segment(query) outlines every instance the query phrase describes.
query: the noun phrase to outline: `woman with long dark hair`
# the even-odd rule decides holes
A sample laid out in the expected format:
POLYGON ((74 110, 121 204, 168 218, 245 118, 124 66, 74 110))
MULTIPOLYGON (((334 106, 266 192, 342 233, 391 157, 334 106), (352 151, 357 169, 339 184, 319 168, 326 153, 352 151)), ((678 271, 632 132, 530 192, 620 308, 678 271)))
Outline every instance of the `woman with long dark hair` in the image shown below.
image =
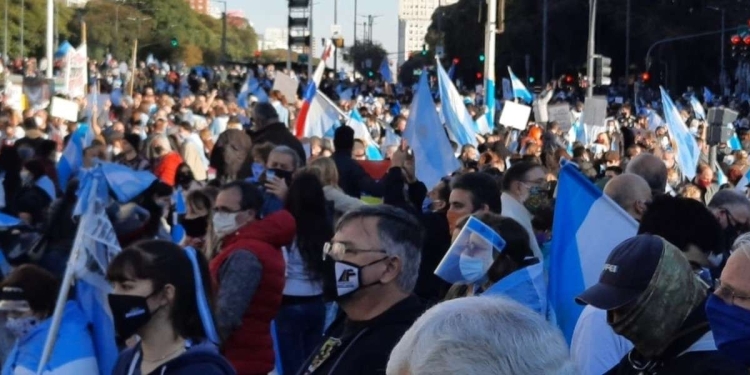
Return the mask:
POLYGON ((312 352, 321 339, 325 323, 326 309, 323 299, 323 278, 326 272, 325 265, 322 258, 323 245, 332 238, 333 234, 331 215, 327 207, 322 185, 316 176, 306 171, 296 175, 290 186, 286 202, 286 209, 294 216, 297 226, 296 238, 291 246, 285 250, 286 266, 286 282, 281 310, 276 318, 276 323, 279 349, 284 373, 296 373, 304 361, 312 352))
POLYGON ((154 240, 138 243, 122 251, 111 263, 107 272, 107 278, 113 285, 113 293, 108 296, 117 335, 123 342, 137 334, 140 340, 135 346, 121 353, 113 371, 113 375, 180 374, 235 374, 230 364, 220 355, 215 344, 218 340, 212 313, 212 290, 207 262, 201 253, 192 248, 183 249, 171 242, 154 240))

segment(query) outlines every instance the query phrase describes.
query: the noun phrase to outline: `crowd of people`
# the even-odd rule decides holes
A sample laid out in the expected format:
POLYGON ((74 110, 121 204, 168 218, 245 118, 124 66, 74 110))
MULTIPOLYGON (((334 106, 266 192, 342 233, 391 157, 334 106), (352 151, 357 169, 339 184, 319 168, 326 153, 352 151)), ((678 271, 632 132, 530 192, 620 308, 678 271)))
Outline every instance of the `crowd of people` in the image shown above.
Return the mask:
MULTIPOLYGON (((656 106, 627 102, 610 105, 605 130, 587 141, 557 122, 529 121, 525 131, 494 124, 490 133, 479 135, 477 144, 460 144, 447 132, 460 167, 430 187, 416 177, 427 161, 417 160, 404 135, 410 123, 412 88, 328 75, 318 84, 346 116, 362 118, 370 136, 365 140, 343 121, 329 136, 297 138, 294 130, 301 111, 307 78, 301 75, 298 97, 290 98, 273 88, 274 67, 254 70, 267 97, 241 94, 246 67, 200 68, 181 75, 159 65, 144 65, 137 71, 132 96, 121 89, 123 76, 93 64, 94 78, 111 81, 111 98, 100 107, 79 97, 80 121, 65 121, 42 109, 13 110, 4 100, 0 117, 0 203, 2 213, 21 221, 0 232, 0 247, 9 264, 0 283, 0 354, 3 375, 36 372, 79 223, 74 213, 83 176, 100 162, 111 162, 155 176, 155 181, 127 203, 112 199, 105 210, 123 250, 106 265, 106 278, 112 287, 108 302, 120 351, 112 374, 426 374, 749 374, 750 362, 750 202, 745 193, 750 148, 749 105, 725 97, 722 104, 740 109, 737 132, 740 145, 719 144, 716 164, 709 158, 708 125, 685 104, 681 124, 697 139, 701 154, 696 171, 687 171, 675 158, 681 146, 665 125, 652 123, 656 106), (583 309, 571 338, 563 336, 544 290, 551 257, 559 172, 568 163, 638 224, 638 234, 617 245, 609 254, 597 282, 576 296, 583 309), (59 162, 82 123, 89 127, 95 138, 81 150, 81 169, 65 181, 58 174, 59 162), (370 142, 374 140, 381 157, 371 158, 370 142)), ((90 328, 90 314, 70 296, 65 306, 57 346, 45 368, 47 374, 103 373, 90 328)), ((580 97, 551 83, 540 96, 552 104, 569 103, 571 123, 579 123, 584 107, 580 97)), ((481 94, 463 92, 465 106, 475 121, 484 117, 481 94)))

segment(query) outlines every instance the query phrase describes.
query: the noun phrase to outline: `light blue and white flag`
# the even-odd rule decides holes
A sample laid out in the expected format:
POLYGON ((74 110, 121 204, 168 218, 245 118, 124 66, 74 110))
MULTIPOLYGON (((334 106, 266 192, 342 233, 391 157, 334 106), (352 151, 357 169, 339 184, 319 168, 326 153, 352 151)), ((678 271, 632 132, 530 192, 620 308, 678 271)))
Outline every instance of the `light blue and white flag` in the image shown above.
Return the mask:
POLYGON ((142 193, 152 185, 157 179, 153 173, 146 171, 136 171, 126 166, 120 164, 105 162, 100 162, 101 170, 106 181, 107 185, 114 195, 118 202, 125 203, 133 199, 142 193))
POLYGON ((706 87, 704 87, 703 90, 704 102, 710 105, 711 104, 712 104, 714 100, 714 96, 712 92, 706 87))
POLYGON ((727 125, 727 126, 733 129, 732 137, 730 138, 729 143, 730 148, 734 151, 737 151, 742 149, 742 145, 740 140, 739 140, 735 126, 731 124, 727 125))
POLYGON ((250 96, 255 96, 261 104, 269 101, 269 97, 263 88, 262 88, 258 79, 253 76, 249 75, 247 80, 241 88, 237 98, 237 104, 242 108, 248 108, 250 96))
POLYGON ((71 136, 67 144, 57 165, 57 170, 59 186, 64 190, 69 180, 76 177, 83 166, 84 150, 91 145, 94 138, 93 131, 89 125, 81 124, 75 132, 71 136))
POLYGON ((0 212, 0 228, 6 228, 16 226, 20 224, 21 223, 20 219, 0 212))
POLYGON ((716 163, 714 163, 714 167, 717 172, 717 181, 720 187, 728 183, 728 179, 720 166, 716 163))
POLYGON ((477 124, 472 118, 463 102, 463 99, 453 84, 438 60, 436 66, 437 67, 438 85, 441 101, 441 112, 449 129, 461 146, 469 144, 476 147, 478 145, 476 136, 478 129, 477 124))
POLYGON ((695 176, 700 155, 700 150, 695 139, 689 132, 673 102, 664 88, 660 86, 664 114, 670 135, 675 139, 678 146, 677 153, 677 159, 678 165, 684 175, 691 181, 695 176))
POLYGON ((508 67, 513 93, 516 98, 520 99, 526 103, 529 104, 533 102, 533 97, 532 93, 528 90, 520 79, 515 75, 510 67, 508 67))
POLYGON ((579 172, 575 164, 567 163, 561 168, 554 213, 552 246, 550 251, 548 296, 550 305, 556 315, 557 322, 569 343, 576 324, 583 307, 575 302, 575 297, 589 287, 597 283, 605 261, 612 249, 624 240, 635 235, 639 224, 598 188, 579 172))
POLYGON ((186 203, 184 198, 184 194, 181 188, 178 188, 174 191, 172 199, 174 203, 174 210, 172 219, 171 238, 173 242, 177 244, 181 244, 186 235, 184 227, 179 223, 179 216, 187 214, 186 203))
POLYGON ((454 155, 452 148, 441 123, 433 100, 431 95, 426 73, 424 71, 420 77, 418 89, 410 107, 409 116, 403 136, 407 141, 414 154, 416 166, 416 177, 429 188, 435 187, 442 177, 447 176, 460 168, 460 164, 454 155))
POLYGON ((652 109, 647 109, 647 121, 649 128, 649 130, 655 131, 659 126, 663 126, 665 125, 664 121, 658 114, 656 110, 652 109))
POLYGON ((536 263, 526 266, 504 277, 482 293, 482 296, 504 296, 514 300, 544 316, 551 321, 552 313, 548 307, 547 296, 547 287, 545 279, 543 262, 537 260, 536 263))
MULTIPOLYGON (((111 287, 104 277, 110 262, 121 250, 113 227, 105 211, 105 207, 109 202, 107 182, 100 164, 84 177, 78 198, 79 202, 86 201, 84 205, 78 204, 75 211, 82 212, 78 228, 61 287, 52 320, 53 322, 64 313, 66 301, 71 284, 75 282, 75 299, 89 322, 98 364, 101 373, 111 373, 118 355, 112 318, 106 295, 111 291, 111 287)), ((66 350, 70 346, 67 341, 56 344, 57 334, 65 325, 53 325, 50 328, 39 365, 38 372, 42 371, 57 350, 66 350)))
POLYGON ((690 103, 694 113, 696 119, 700 120, 704 120, 706 119, 706 115, 705 110, 703 106, 694 95, 691 95, 690 99, 690 103))
POLYGON ((365 149, 367 160, 373 160, 375 161, 384 160, 378 145, 373 139, 362 117, 358 110, 352 110, 347 125, 354 130, 354 138, 362 140, 365 144, 366 149, 365 149))
POLYGON ((379 73, 380 73, 384 83, 394 83, 393 76, 393 75, 390 68, 388 58, 383 58, 383 59, 379 69, 379 73))

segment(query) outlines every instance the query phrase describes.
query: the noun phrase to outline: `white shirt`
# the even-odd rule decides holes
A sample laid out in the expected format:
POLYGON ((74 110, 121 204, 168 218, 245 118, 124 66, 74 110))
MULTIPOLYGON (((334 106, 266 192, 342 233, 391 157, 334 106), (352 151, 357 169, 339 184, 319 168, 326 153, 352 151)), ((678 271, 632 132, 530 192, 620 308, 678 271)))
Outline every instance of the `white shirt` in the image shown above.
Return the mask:
POLYGON ((502 211, 501 215, 515 220, 525 228, 529 236, 530 246, 535 257, 541 260, 544 259, 536 239, 531 223, 532 215, 523 205, 510 195, 504 192, 501 196, 502 207, 502 211))
POLYGON ((311 274, 305 269, 305 262, 301 255, 295 238, 294 242, 291 246, 282 248, 284 257, 286 261, 286 279, 283 294, 289 296, 301 296, 305 297, 322 295, 323 290, 321 281, 317 281, 313 279, 311 274))
POLYGON ((634 346, 629 340, 615 333, 607 321, 607 312, 589 305, 585 307, 576 324, 571 342, 571 356, 581 375, 600 375, 615 367, 634 346))

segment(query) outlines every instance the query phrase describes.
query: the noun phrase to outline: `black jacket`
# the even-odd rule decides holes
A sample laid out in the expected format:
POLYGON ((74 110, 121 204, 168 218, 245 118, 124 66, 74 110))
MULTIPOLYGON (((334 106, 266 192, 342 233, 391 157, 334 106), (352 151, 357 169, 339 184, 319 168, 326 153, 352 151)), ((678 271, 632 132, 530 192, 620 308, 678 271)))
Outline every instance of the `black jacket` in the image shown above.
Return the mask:
POLYGON ((297 152, 300 158, 302 166, 306 163, 306 154, 301 143, 287 128, 283 123, 279 122, 270 124, 258 130, 248 132, 252 140, 253 144, 258 144, 266 142, 269 142, 277 146, 283 145, 291 148, 297 152))
POLYGON ((365 375, 384 375, 389 357, 393 348, 418 317, 424 312, 426 306, 417 297, 413 295, 401 301, 379 316, 371 320, 362 322, 354 322, 347 319, 342 315, 334 322, 327 332, 321 343, 300 369, 298 375, 346 375, 350 374, 365 375), (318 366, 311 366, 314 362, 318 366), (327 358, 324 353, 328 353, 327 358))
POLYGON ((351 150, 337 150, 331 157, 335 163, 339 174, 339 185, 346 194, 359 199, 363 193, 377 197, 382 197, 384 188, 382 184, 374 180, 351 156, 351 150))

